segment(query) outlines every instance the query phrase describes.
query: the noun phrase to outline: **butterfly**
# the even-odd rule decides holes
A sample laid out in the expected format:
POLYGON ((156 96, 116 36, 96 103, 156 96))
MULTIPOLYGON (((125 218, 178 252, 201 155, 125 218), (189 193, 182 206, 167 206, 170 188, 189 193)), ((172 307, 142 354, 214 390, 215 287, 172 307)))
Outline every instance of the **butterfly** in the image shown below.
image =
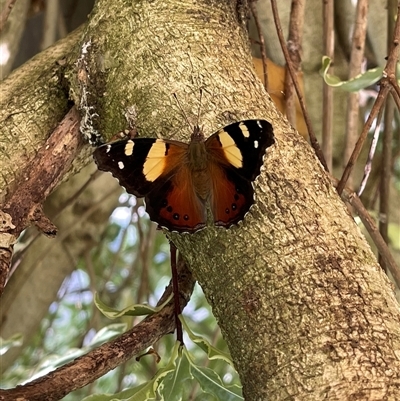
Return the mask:
POLYGON ((151 138, 137 138, 121 140, 99 146, 94 153, 95 162, 100 170, 110 172, 128 192, 136 196, 145 198, 146 210, 152 221, 171 231, 193 233, 205 227, 207 220, 207 204, 210 207, 215 225, 228 228, 242 220, 254 202, 254 191, 252 183, 259 174, 266 149, 275 143, 272 126, 267 120, 244 120, 224 127, 205 139, 202 130, 198 125, 194 127, 190 143, 177 141, 151 138))

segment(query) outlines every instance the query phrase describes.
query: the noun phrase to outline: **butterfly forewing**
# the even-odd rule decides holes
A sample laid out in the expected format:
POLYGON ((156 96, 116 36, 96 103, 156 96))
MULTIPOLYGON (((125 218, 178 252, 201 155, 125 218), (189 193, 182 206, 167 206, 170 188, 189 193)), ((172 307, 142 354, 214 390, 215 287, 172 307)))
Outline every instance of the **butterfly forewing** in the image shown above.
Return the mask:
POLYGON ((149 138, 137 138, 133 139, 118 141, 103 145, 97 148, 94 153, 94 159, 99 169, 103 171, 109 171, 129 193, 139 197, 143 197, 155 188, 161 185, 160 179, 165 180, 169 179, 177 165, 181 164, 186 156, 188 145, 180 142, 149 138))
POLYGON ((216 225, 228 227, 242 220, 254 202, 254 191, 251 182, 259 175, 266 148, 274 143, 272 124, 264 120, 247 120, 232 124, 218 131, 206 140, 206 146, 209 151, 213 161, 210 165, 210 173, 212 180, 211 207, 216 225))
POLYGON ((94 159, 99 169, 103 171, 110 171, 114 177, 118 179, 120 184, 130 193, 139 197, 142 197, 149 192, 153 184, 144 177, 143 170, 143 166, 146 160, 148 153, 156 140, 152 138, 142 138, 139 143, 134 139, 118 141, 103 145, 97 148, 94 153, 94 159))
POLYGON ((223 153, 217 151, 217 157, 221 158, 221 153, 225 159, 227 159, 232 166, 238 168, 238 173, 249 180, 254 180, 260 174, 260 170, 266 149, 274 143, 273 131, 272 126, 267 120, 246 120, 241 122, 235 123, 225 127, 206 140, 206 145, 212 152, 218 147, 215 140, 217 139, 220 144, 220 149, 222 146, 223 153))

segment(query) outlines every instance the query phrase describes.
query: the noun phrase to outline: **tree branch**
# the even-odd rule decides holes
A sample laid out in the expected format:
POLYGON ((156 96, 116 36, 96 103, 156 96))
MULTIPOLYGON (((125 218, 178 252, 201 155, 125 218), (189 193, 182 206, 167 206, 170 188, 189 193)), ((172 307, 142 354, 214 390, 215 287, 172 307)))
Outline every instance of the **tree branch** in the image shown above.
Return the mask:
POLYGON ((35 158, 22 176, 17 179, 14 185, 14 190, 9 192, 2 207, 2 212, 5 216, 9 216, 12 224, 0 232, 0 243, 9 245, 0 247, 0 294, 2 293, 8 274, 12 253, 13 244, 23 230, 33 223, 47 236, 54 236, 57 228, 47 219, 42 210, 42 205, 46 198, 61 181, 71 166, 73 161, 83 146, 83 139, 79 131, 79 115, 76 109, 72 108, 38 152, 35 158))

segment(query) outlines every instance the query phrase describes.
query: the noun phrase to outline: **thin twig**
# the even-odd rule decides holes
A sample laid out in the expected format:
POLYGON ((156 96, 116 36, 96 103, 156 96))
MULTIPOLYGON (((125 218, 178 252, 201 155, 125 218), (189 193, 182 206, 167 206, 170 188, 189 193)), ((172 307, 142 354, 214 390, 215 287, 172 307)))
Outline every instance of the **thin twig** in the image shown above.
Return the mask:
MULTIPOLYGON (((383 133, 382 160, 380 175, 379 201, 379 230, 382 237, 387 244, 389 241, 388 229, 389 227, 389 212, 390 186, 392 171, 392 151, 393 129, 393 123, 395 107, 395 101, 400 110, 398 91, 396 91, 396 86, 398 90, 397 79, 394 86, 393 84, 394 91, 391 91, 392 96, 387 99, 386 103, 384 120, 385 124, 383 133)), ((387 48, 389 53, 391 45, 391 40, 393 33, 395 30, 395 13, 398 0, 388 0, 387 7, 387 48)), ((387 272, 387 267, 383 258, 379 253, 379 262, 382 268, 387 272)))
MULTIPOLYGON (((292 0, 290 17, 289 30, 287 45, 288 51, 293 68, 296 72, 296 75, 301 69, 301 55, 302 37, 304 21, 305 1, 303 0, 292 0)), ((296 128, 296 100, 294 94, 295 92, 293 82, 289 74, 286 74, 285 79, 285 98, 286 114, 289 121, 296 128)))
POLYGON ((338 184, 337 189, 338 194, 341 195, 350 175, 359 156, 370 129, 375 118, 378 114, 390 90, 389 85, 388 87, 387 83, 382 82, 380 90, 376 99, 360 136, 355 146, 352 154, 347 163, 346 167, 338 184))
MULTIPOLYGON (((400 99, 400 88, 397 82, 397 80, 395 74, 396 73, 391 73, 390 76, 388 72, 387 77, 387 78, 390 84, 396 93, 397 97, 399 97, 400 99)), ((395 37, 395 42, 396 40, 399 41, 400 39, 400 37, 395 37)), ((384 73, 385 75, 385 72, 384 73)))
MULTIPOLYGON (((385 241, 382 237, 373 219, 365 208, 360 199, 355 193, 346 187, 345 187, 341 194, 341 199, 353 206, 375 244, 388 269, 392 275, 397 287, 400 288, 400 269, 397 265, 385 241)), ((334 186, 338 183, 337 179, 331 176, 331 181, 334 186)))
POLYGON ((322 151, 314 133, 311 121, 308 114, 306 110, 304 99, 299 86, 294 69, 293 69, 283 35, 282 29, 279 18, 277 7, 276 0, 271 0, 271 5, 273 13, 278 36, 285 58, 289 72, 293 81, 300 104, 304 118, 306 123, 309 135, 311 144, 316 154, 316 155, 326 171, 328 170, 322 151))
POLYGON ((182 324, 179 318, 179 316, 181 313, 179 287, 177 268, 177 249, 174 244, 170 240, 170 256, 172 279, 173 286, 174 306, 175 306, 174 310, 176 329, 176 337, 179 342, 183 345, 183 337, 182 324))
MULTIPOLYGON (((329 172, 332 171, 333 153, 333 88, 329 85, 323 82, 323 105, 322 128, 322 150, 325 157, 329 172)), ((324 52, 332 61, 331 65, 328 72, 333 75, 334 52, 335 40, 334 17, 334 4, 333 0, 327 0, 323 2, 324 24, 323 23, 324 34, 324 52)))
MULTIPOLYGON (((382 237, 387 244, 389 240, 388 234, 389 218, 390 181, 391 183, 392 165, 392 147, 393 133, 394 103, 392 98, 388 97, 386 102, 385 111, 385 125, 383 135, 382 163, 380 177, 380 186, 379 190, 380 192, 379 215, 379 230, 382 237)), ((379 255, 379 261, 383 269, 386 271, 386 265, 381 255, 379 255)))
MULTIPOLYGON (((379 111, 376 124, 374 133, 373 138, 371 142, 370 149, 368 155, 367 161, 364 168, 364 173, 357 195, 360 196, 363 192, 367 183, 370 173, 372 169, 372 164, 375 153, 376 147, 379 139, 381 127, 381 122, 384 108, 381 108, 379 111)), ((390 100, 390 97, 386 98, 390 100)))
MULTIPOLYGON (((357 0, 356 17, 352 41, 349 69, 349 79, 353 78, 361 73, 362 69, 362 64, 365 57, 364 52, 367 27, 368 0, 357 0)), ((357 134, 359 131, 359 108, 360 110, 359 92, 355 92, 348 95, 346 132, 345 139, 345 147, 343 157, 343 166, 348 162, 357 140, 357 134)), ((352 186, 349 181, 346 185, 352 186)))
MULTIPOLYGON (((398 93, 396 92, 398 91, 393 90, 389 92, 392 96, 392 100, 393 99, 398 110, 400 110, 400 98, 398 93)), ((394 89, 393 83, 392 86, 394 89)))
POLYGON ((147 253, 149 249, 147 246, 147 242, 148 238, 143 229, 142 221, 139 217, 136 224, 137 228, 138 235, 139 253, 139 259, 141 263, 140 285, 137 291, 136 298, 136 302, 139 303, 144 299, 148 299, 149 293, 149 265, 147 262, 147 253))
POLYGON ((394 34, 391 48, 386 66, 383 73, 383 77, 381 80, 381 87, 373 107, 361 134, 356 144, 337 187, 337 190, 340 196, 344 188, 359 156, 373 121, 387 96, 390 90, 390 86, 395 90, 398 95, 400 95, 400 89, 397 84, 396 79, 396 66, 400 50, 399 42, 400 38, 400 3, 397 10, 397 16, 394 34))

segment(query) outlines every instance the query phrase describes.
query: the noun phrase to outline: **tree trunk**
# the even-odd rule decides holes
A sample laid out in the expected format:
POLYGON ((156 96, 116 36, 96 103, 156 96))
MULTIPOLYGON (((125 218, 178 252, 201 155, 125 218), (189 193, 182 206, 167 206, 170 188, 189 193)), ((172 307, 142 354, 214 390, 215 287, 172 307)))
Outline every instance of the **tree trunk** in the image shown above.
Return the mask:
POLYGON ((91 136, 100 132, 108 138, 116 132, 129 127, 124 116, 133 110, 140 135, 189 140, 191 132, 172 96, 175 92, 192 124, 196 124, 200 87, 204 92, 200 120, 207 135, 232 122, 252 118, 265 118, 273 123, 276 143, 267 152, 264 170, 256 183, 257 203, 239 227, 228 230, 209 228, 195 235, 169 235, 185 258, 202 287, 224 334, 241 379, 246 400, 274 399, 328 400, 365 400, 400 399, 399 380, 399 358, 396 352, 400 345, 399 308, 388 280, 378 265, 368 245, 307 144, 275 109, 253 71, 244 24, 237 15, 234 2, 184 1, 177 0, 127 3, 122 1, 99 0, 92 14, 77 57, 79 72, 74 88, 87 123, 86 132, 91 136))

